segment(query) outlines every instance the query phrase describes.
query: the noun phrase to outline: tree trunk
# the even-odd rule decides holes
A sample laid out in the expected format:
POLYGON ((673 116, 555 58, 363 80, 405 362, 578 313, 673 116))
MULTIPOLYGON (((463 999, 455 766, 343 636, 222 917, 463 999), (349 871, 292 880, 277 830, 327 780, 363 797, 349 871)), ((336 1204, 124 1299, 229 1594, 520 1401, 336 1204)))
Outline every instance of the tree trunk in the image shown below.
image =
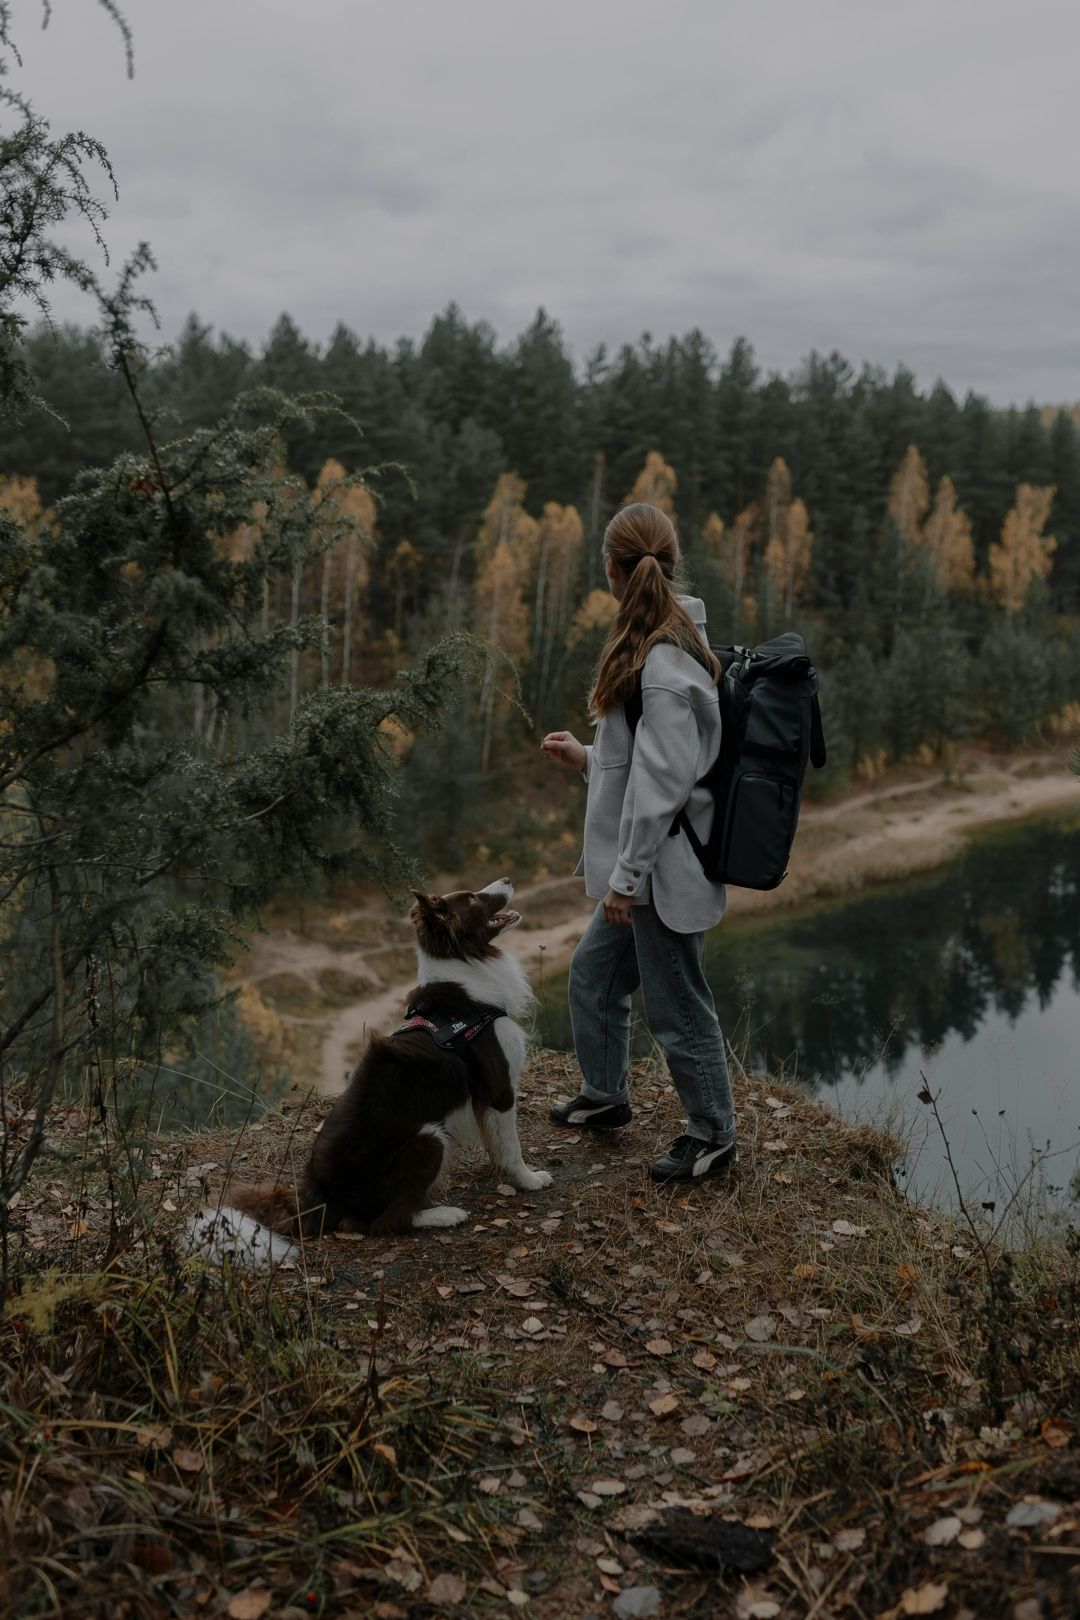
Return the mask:
POLYGON ((342 685, 349 684, 353 630, 355 563, 355 553, 356 539, 354 534, 349 534, 346 550, 346 572, 344 596, 344 611, 342 665, 342 685))
POLYGON ((321 648, 321 683, 325 688, 329 683, 329 659, 330 655, 329 636, 329 606, 332 551, 328 548, 323 557, 320 603, 320 608, 324 626, 321 648))
MULTIPOLYGON (((294 716, 298 702, 299 690, 299 672, 300 652, 298 647, 294 647, 291 652, 290 667, 290 722, 294 716)), ((291 586, 290 625, 294 630, 298 622, 302 567, 299 562, 294 568, 291 586)))
POLYGON ((600 517, 606 469, 605 455, 601 452, 595 456, 593 481, 590 502, 589 531, 590 540, 588 574, 587 583, 591 586, 596 580, 596 571, 599 565, 600 517))

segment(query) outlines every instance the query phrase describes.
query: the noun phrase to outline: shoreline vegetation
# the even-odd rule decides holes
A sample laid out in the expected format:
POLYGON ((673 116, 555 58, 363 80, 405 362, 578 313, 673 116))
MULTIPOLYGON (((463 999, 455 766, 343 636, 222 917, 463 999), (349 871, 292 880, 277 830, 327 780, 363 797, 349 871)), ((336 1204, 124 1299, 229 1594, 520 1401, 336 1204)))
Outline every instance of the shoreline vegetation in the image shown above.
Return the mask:
MULTIPOLYGON (((844 897, 931 871, 958 855, 966 838, 982 827, 1080 807, 1080 787, 1070 767, 1070 747, 1001 754, 973 748, 963 750, 949 771, 926 768, 891 773, 875 785, 853 790, 834 802, 805 806, 788 878, 779 889, 766 894, 732 889, 724 926, 844 897)), ((273 911, 268 933, 254 937, 250 956, 237 964, 236 980, 254 988, 282 1020, 294 1053, 293 1086, 336 1094, 370 1031, 384 1031, 398 1019, 404 995, 414 982, 410 931, 392 902, 367 892, 356 906, 330 900, 322 907, 273 911)), ((536 982, 563 973, 592 908, 579 881, 553 870, 557 861, 570 871, 576 851, 564 841, 547 857, 539 875, 517 886, 525 923, 509 940, 536 982)), ((434 876, 433 888, 488 880, 487 857, 480 851, 470 865, 485 862, 482 870, 434 876)))
POLYGON ((635 1067, 636 1121, 613 1143, 551 1130, 545 1110, 568 1083, 569 1057, 539 1052, 523 1084, 522 1133, 529 1157, 557 1175, 550 1191, 523 1195, 459 1167, 453 1193, 472 1213, 468 1225, 437 1237, 323 1239, 269 1279, 216 1273, 181 1258, 179 1224, 232 1177, 288 1174, 326 1110, 319 1099, 276 1111, 244 1129, 153 1137, 121 1190, 115 1152, 90 1108, 69 1107, 51 1121, 46 1163, 16 1212, 27 1250, 40 1258, 0 1325, 6 1412, 0 1444, 0 1606, 11 1615, 204 1616, 424 1620, 429 1616, 732 1615, 740 1620, 993 1614, 1054 1620, 1073 1612, 1080 1506, 1080 1273, 1076 1243, 1019 1239, 1009 1251, 982 1216, 941 1215, 908 1203, 891 1178, 896 1142, 761 1077, 735 1081, 744 1157, 728 1185, 674 1193, 650 1184, 643 1165, 676 1125, 676 1100, 658 1067, 635 1067))

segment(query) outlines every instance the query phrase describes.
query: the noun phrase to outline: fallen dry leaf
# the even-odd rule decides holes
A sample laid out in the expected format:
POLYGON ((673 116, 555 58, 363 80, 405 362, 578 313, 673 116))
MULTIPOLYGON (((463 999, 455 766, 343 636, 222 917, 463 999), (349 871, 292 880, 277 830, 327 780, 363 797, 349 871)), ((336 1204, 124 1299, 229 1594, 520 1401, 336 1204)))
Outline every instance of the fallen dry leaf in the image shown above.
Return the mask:
POLYGON ((957 1538, 958 1544, 968 1550, 976 1550, 983 1546, 986 1540, 985 1532, 977 1528, 969 1528, 961 1531, 957 1538))
POLYGON ((179 1469, 185 1472, 196 1473, 202 1472, 205 1467, 205 1460, 202 1454, 186 1447, 178 1446, 173 1448, 171 1455, 174 1463, 179 1469))
POLYGON ((770 1316, 766 1314, 754 1317, 746 1323, 744 1331, 749 1339, 756 1342, 765 1342, 774 1336, 776 1332, 776 1321, 770 1316))
POLYGON ((845 1219, 839 1219, 833 1221, 831 1230, 837 1235, 851 1237, 865 1237, 870 1229, 866 1226, 858 1226, 853 1224, 845 1219))
POLYGON ((149 1424, 139 1429, 136 1434, 136 1440, 140 1446, 162 1449, 172 1444, 173 1432, 169 1426, 161 1424, 149 1424))
POLYGON ((672 1393, 667 1393, 647 1403, 651 1411, 657 1416, 665 1416, 669 1415, 678 1409, 679 1403, 678 1397, 672 1393))
POLYGON ((1013 1528, 1037 1528, 1050 1523, 1060 1516, 1061 1508, 1057 1504, 1037 1498, 1028 1497, 1015 1504, 1006 1516, 1005 1524, 1013 1528))
POLYGON ((231 1620, 260 1620, 270 1606, 272 1595, 270 1591, 265 1589, 246 1588, 232 1597, 226 1611, 231 1620))
POLYGON ((780 1605, 770 1594, 766 1587, 759 1585, 746 1585, 736 1598, 735 1605, 735 1614, 738 1620, 771 1620, 781 1612, 780 1605))
POLYGON ((426 1595, 427 1602, 442 1608, 459 1604, 464 1600, 467 1589, 466 1582, 459 1576, 451 1572, 443 1572, 433 1578, 429 1585, 426 1595))
POLYGON ((1068 1424, 1062 1419, 1057 1417, 1048 1417, 1042 1421, 1040 1432, 1045 1443, 1052 1448, 1060 1448, 1068 1445, 1072 1437, 1072 1431, 1068 1424))
POLYGON ((957 1539, 963 1527, 960 1519, 954 1515, 947 1515, 935 1520, 925 1531, 922 1539, 927 1546, 943 1546, 948 1545, 957 1539))
POLYGON ((692 1357, 693 1365, 701 1370, 712 1371, 717 1366, 717 1359, 710 1351, 700 1348, 692 1357))
POLYGON ((662 1516, 662 1509, 657 1505, 636 1503, 629 1504, 614 1511, 606 1522, 610 1527, 622 1531, 637 1531, 655 1524, 662 1516))
POLYGON ((402 1556, 391 1557, 380 1572, 382 1577, 410 1592, 416 1592, 423 1583, 423 1578, 419 1569, 409 1558, 402 1556))
POLYGON ((569 1420, 569 1427, 576 1432, 588 1435, 596 1432, 600 1426, 597 1422, 581 1414, 577 1414, 569 1420))
POLYGON ((844 1553, 851 1553, 857 1551, 863 1547, 867 1538, 867 1533, 864 1527, 852 1527, 840 1530, 833 1537, 832 1545, 838 1551, 844 1553))
POLYGON ((761 1468, 766 1460, 767 1453, 759 1452, 751 1452, 737 1458, 719 1477, 723 1481, 733 1481, 746 1478, 755 1473, 761 1468))
POLYGON ((919 1588, 907 1588, 900 1598, 899 1613, 906 1615, 922 1615, 935 1613, 942 1608, 948 1595, 948 1583, 927 1582, 919 1588))
POLYGON ((648 1340, 645 1347, 650 1354, 657 1357, 665 1357, 673 1354, 673 1347, 669 1340, 662 1338, 648 1340))
POLYGON ((622 1480, 606 1479, 589 1481, 588 1489, 595 1495, 601 1497, 610 1497, 624 1493, 627 1489, 627 1485, 622 1480))

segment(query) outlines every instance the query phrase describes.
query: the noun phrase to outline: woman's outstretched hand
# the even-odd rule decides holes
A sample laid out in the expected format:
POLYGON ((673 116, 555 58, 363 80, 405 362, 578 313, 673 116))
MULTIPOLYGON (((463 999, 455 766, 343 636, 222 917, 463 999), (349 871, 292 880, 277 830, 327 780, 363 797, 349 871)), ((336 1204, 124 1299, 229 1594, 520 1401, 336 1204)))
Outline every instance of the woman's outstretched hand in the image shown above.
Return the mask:
POLYGON ((564 764, 580 772, 584 770, 586 763, 586 748, 568 731, 556 731, 546 735, 541 744, 541 748, 548 760, 564 764))

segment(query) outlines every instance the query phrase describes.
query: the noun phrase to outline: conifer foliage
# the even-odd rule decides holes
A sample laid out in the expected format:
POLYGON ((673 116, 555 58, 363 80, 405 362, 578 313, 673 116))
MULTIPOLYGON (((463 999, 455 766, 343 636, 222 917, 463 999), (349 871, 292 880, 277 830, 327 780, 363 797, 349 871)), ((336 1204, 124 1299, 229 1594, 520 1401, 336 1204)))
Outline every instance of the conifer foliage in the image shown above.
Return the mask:
MULTIPOLYGON (((214 968, 226 958, 238 930, 279 887, 359 870, 386 882, 409 875, 410 862, 396 847, 392 816, 395 768, 386 729, 409 735, 436 723, 467 653, 459 642, 433 646, 411 670, 377 691, 317 681, 301 689, 298 661, 327 647, 326 617, 300 611, 299 582, 321 573, 324 597, 342 596, 348 654, 353 627, 348 605, 375 515, 364 483, 330 465, 313 494, 281 464, 285 443, 314 433, 325 412, 264 389, 239 399, 218 423, 163 444, 141 388, 148 362, 133 333, 138 273, 150 260, 143 249, 101 303, 103 344, 124 387, 141 448, 79 475, 51 513, 15 478, 0 486, 0 891, 6 967, 0 986, 0 1115, 29 1108, 27 1132, 0 1131, 0 1237, 7 1266, 7 1215, 42 1145, 50 1104, 65 1087, 89 1088, 105 1120, 119 1118, 166 1048, 221 998, 214 968), (285 589, 293 610, 269 611, 285 589)), ((38 274, 68 271, 85 287, 97 286, 90 272, 51 255, 43 232, 59 221, 56 195, 41 190, 42 216, 14 215, 22 242, 44 242, 38 274)), ((27 117, 20 131, 0 141, 0 166, 46 162, 58 146, 40 120, 27 117)), ((35 379, 13 362, 2 371, 7 408, 30 409, 35 379)), ((12 277, 0 282, 0 329, 11 332, 13 298, 26 288, 12 277)), ((59 151, 96 157, 96 148, 59 143, 59 151)), ((7 8, 0 5, 0 42, 7 45, 7 8)), ((3 240, 0 265, 16 250, 3 240)))

